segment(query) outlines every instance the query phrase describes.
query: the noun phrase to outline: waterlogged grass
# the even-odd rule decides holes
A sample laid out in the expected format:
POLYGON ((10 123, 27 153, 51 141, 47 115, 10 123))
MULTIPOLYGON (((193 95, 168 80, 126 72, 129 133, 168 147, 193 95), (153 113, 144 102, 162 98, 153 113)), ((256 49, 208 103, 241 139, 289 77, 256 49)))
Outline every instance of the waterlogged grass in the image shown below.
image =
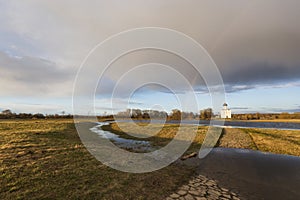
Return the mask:
POLYGON ((275 153, 280 154, 286 154, 291 155, 300 156, 300 131, 296 130, 286 130, 266 129, 242 129, 244 132, 250 135, 257 148, 258 149, 262 151, 275 153))
MULTIPOLYGON (((265 129, 243 129, 225 128, 223 131, 218 141, 212 141, 212 145, 216 147, 235 148, 240 148, 264 151, 273 153, 300 156, 300 131, 296 130, 287 130, 265 129)), ((154 124, 149 125, 140 123, 135 125, 127 123, 113 123, 102 128, 105 130, 111 131, 125 138, 134 139, 140 139, 130 135, 136 135, 142 134, 142 136, 152 136, 141 140, 150 141, 153 146, 165 146, 172 140, 178 131, 179 125, 173 124, 168 124, 164 125, 154 124), (153 133, 157 133, 154 137, 153 133)), ((184 125, 180 128, 187 133, 197 132, 196 136, 186 154, 199 151, 207 133, 208 127, 199 126, 196 131, 194 126, 184 125)))
POLYGON ((0 121, 0 199, 162 199, 167 196, 180 185, 186 183, 193 172, 191 168, 181 166, 173 165, 155 172, 143 174, 132 174, 120 172, 105 166, 90 155, 81 143, 77 135, 73 122, 70 120, 19 120, 17 121, 0 121))
MULTIPOLYGON (((216 147, 239 148, 247 148, 256 150, 257 149, 249 134, 243 132, 238 129, 226 129, 220 130, 220 128, 212 128, 212 136, 207 138, 208 126, 199 126, 197 127, 189 125, 182 125, 180 130, 188 134, 191 133, 197 133, 191 145, 185 154, 199 151, 206 137, 206 143, 216 147)), ((112 123, 108 125, 102 127, 103 130, 107 130, 119 135, 124 138, 133 139, 139 140, 139 138, 132 136, 147 136, 147 138, 142 138, 142 140, 150 141, 152 145, 161 147, 167 145, 174 137, 178 132, 180 125, 176 124, 167 124, 163 125, 157 124, 149 124, 151 125, 140 123, 136 124, 128 123, 112 123), (154 132, 157 135, 153 136, 154 132)))
POLYGON ((110 131, 118 135, 123 138, 137 140, 149 141, 153 146, 160 147, 166 146, 176 135, 179 131, 185 134, 190 134, 195 133, 196 135, 191 145, 187 151, 186 154, 196 151, 199 151, 206 135, 208 127, 199 126, 199 127, 188 125, 184 125, 180 126, 177 124, 163 124, 165 125, 157 124, 151 124, 139 123, 135 124, 123 122, 119 123, 112 123, 108 125, 102 126, 102 130, 110 131))

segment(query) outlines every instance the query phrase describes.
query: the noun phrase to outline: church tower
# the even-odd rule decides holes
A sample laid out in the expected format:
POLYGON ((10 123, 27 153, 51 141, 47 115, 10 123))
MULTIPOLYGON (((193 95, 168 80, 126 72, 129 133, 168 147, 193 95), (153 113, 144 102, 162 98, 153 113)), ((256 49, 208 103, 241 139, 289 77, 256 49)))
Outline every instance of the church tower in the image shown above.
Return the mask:
POLYGON ((229 104, 225 103, 224 102, 223 107, 221 111, 221 118, 228 119, 232 118, 231 117, 231 111, 228 107, 228 105, 229 104))

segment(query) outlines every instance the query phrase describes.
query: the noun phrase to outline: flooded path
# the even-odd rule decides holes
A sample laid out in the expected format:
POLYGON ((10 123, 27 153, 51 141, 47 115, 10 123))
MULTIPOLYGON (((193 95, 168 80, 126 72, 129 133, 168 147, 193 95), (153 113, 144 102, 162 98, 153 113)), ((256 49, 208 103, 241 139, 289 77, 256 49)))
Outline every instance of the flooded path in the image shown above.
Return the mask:
POLYGON ((300 199, 300 157, 275 154, 243 149, 219 148, 215 148, 208 156, 203 159, 194 158, 186 161, 186 164, 191 164, 198 167, 198 173, 212 179, 217 180, 219 187, 225 187, 238 194, 243 199, 300 199))
MULTIPOLYGON (((198 180, 193 182, 194 178, 191 183, 198 185, 180 186, 177 192, 170 195, 168 199, 180 199, 186 196, 191 197, 190 199, 219 199, 219 197, 225 199, 239 199, 300 199, 300 157, 294 156, 281 155, 245 149, 231 148, 218 148, 213 149, 208 156, 203 159, 197 157, 188 159, 184 161, 178 160, 179 164, 189 165, 197 168, 198 180), (212 186, 207 184, 213 182, 212 186), (227 190, 231 192, 227 195, 227 190), (215 182, 209 181, 210 180, 215 180, 215 182), (180 191, 185 188, 185 191, 180 191), (237 196, 232 195, 237 193, 237 196)), ((138 152, 153 151, 153 147, 151 146, 150 142, 141 140, 135 140, 120 138, 119 136, 108 131, 102 131, 101 126, 110 124, 106 122, 100 123, 90 129, 92 132, 97 133, 100 137, 112 140, 117 146, 133 150, 138 152)))
POLYGON ((103 138, 109 139, 110 140, 118 146, 125 149, 130 150, 137 152, 146 152, 153 151, 154 149, 150 143, 151 142, 140 140, 135 140, 122 138, 118 135, 115 134, 111 132, 102 130, 101 127, 105 125, 109 125, 109 123, 107 122, 98 122, 97 125, 91 128, 90 129, 90 130, 98 135, 103 138))

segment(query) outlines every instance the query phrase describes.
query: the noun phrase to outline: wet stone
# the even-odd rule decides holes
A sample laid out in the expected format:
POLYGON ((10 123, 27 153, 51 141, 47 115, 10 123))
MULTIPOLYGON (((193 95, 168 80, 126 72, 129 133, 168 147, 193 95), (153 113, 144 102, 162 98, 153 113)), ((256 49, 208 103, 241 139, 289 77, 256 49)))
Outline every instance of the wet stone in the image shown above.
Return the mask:
POLYGON ((206 198, 204 197, 197 197, 194 199, 199 200, 206 200, 206 198))
POLYGON ((203 199, 215 200, 219 199, 224 200, 234 199, 235 200, 239 200, 239 198, 237 194, 229 191, 227 188, 219 187, 216 181, 208 179, 202 175, 197 175, 189 181, 189 183, 180 187, 179 188, 176 192, 176 193, 171 194, 167 199, 168 200, 176 200, 174 199, 181 200, 205 200, 203 199))
POLYGON ((228 198, 223 197, 219 197, 220 200, 228 200, 228 198))
POLYGON ((183 186, 182 187, 181 185, 180 190, 189 190, 191 188, 189 186, 185 185, 183 186))
POLYGON ((185 200, 194 200, 194 198, 191 194, 187 194, 185 197, 185 200))
POLYGON ((192 190, 194 191, 189 191, 189 193, 195 196, 197 196, 201 195, 201 192, 197 190, 192 190))
POLYGON ((181 196, 185 195, 185 194, 188 192, 184 190, 180 190, 176 193, 179 194, 181 196))
POLYGON ((179 195, 175 193, 169 196, 172 198, 178 198, 179 196, 179 195))
POLYGON ((208 193, 214 195, 220 196, 222 194, 218 191, 214 190, 209 190, 208 193))
POLYGON ((216 196, 208 196, 207 199, 212 200, 217 200, 220 199, 216 196))
POLYGON ((230 193, 234 196, 237 196, 237 194, 233 192, 230 193))
POLYGON ((230 199, 232 197, 228 194, 222 194, 223 197, 230 199))
POLYGON ((198 187, 202 184, 199 183, 196 183, 195 182, 194 187, 198 187))

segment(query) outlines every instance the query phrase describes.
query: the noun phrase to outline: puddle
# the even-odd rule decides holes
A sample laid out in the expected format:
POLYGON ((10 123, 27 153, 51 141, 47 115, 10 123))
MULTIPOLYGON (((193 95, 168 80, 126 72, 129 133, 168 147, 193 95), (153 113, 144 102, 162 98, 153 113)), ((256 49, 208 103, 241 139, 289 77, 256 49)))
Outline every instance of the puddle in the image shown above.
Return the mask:
POLYGON ((103 138, 108 139, 113 142, 113 143, 119 147, 130 151, 131 150, 135 152, 150 152, 154 150, 156 149, 151 145, 150 141, 136 140, 121 138, 120 136, 110 132, 102 130, 101 127, 105 125, 109 125, 109 123, 107 122, 98 122, 97 125, 91 128, 90 129, 90 130, 98 135, 103 138))

